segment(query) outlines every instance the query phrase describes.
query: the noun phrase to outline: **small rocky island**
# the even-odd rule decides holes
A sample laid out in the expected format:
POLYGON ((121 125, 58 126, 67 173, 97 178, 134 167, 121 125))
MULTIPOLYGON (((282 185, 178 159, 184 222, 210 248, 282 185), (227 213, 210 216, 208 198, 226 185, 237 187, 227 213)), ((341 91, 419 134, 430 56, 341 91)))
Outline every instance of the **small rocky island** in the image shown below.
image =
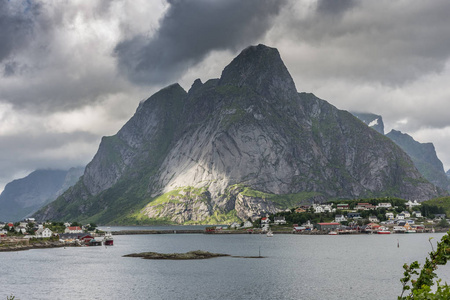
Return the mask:
POLYGON ((122 256, 125 257, 141 257, 145 259, 155 259, 176 260, 180 260, 203 259, 207 259, 217 257, 230 256, 229 254, 211 253, 206 251, 196 250, 197 251, 192 251, 184 253, 163 253, 151 252, 135 253, 122 256))

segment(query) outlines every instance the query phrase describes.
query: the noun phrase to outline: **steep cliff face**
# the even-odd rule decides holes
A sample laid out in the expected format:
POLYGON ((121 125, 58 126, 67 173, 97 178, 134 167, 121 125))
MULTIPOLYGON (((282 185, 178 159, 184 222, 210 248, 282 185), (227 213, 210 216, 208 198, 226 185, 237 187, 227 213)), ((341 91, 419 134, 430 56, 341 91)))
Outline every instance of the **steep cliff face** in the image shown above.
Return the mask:
POLYGON ((6 185, 4 190, 0 196, 0 220, 13 222, 21 220, 30 215, 46 204, 54 200, 67 189, 78 181, 83 172, 84 168, 72 168, 69 170, 38 170, 31 173, 24 178, 18 179, 11 182, 6 185))
POLYGON ((385 195, 422 200, 431 198, 439 194, 435 187, 421 177, 406 154, 390 140, 365 125, 347 112, 341 111, 311 94, 297 93, 295 85, 276 49, 260 45, 246 49, 225 68, 220 79, 210 80, 204 83, 197 79, 187 94, 179 85, 173 85, 159 92, 140 105, 136 113, 115 136, 103 139, 98 152, 87 168, 82 180, 59 199, 37 214, 42 218, 73 218, 106 222, 157 219, 180 223, 191 222, 219 222, 224 220, 255 218, 264 213, 291 207, 301 202, 342 197, 348 198, 385 195))
POLYGON ((411 158, 417 168, 424 177, 432 183, 441 188, 450 191, 450 181, 446 175, 442 163, 437 156, 433 143, 422 143, 415 141, 410 135, 394 130, 393 130, 386 135, 402 148, 411 158))

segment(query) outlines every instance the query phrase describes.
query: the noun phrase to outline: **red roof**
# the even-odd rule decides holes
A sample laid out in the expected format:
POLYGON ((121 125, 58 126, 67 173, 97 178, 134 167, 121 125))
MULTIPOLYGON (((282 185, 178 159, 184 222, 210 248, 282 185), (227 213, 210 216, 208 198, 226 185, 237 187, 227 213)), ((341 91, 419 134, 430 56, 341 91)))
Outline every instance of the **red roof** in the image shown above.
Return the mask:
POLYGON ((82 229, 78 226, 69 226, 68 229, 71 230, 80 230, 82 229))
POLYGON ((261 218, 261 220, 266 220, 267 218, 268 217, 265 217, 261 218))

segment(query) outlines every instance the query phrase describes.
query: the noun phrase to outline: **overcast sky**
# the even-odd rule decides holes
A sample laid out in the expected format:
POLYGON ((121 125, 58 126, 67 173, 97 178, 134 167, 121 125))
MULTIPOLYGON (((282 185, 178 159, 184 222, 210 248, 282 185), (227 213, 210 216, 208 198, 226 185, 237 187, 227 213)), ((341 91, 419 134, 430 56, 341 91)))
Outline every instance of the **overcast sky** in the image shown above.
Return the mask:
POLYGON ((187 90, 196 78, 204 80, 219 77, 224 67, 245 47, 261 43, 278 49, 299 90, 313 93, 341 109, 379 114, 383 116, 387 132, 393 129, 408 133, 421 142, 433 142, 446 170, 450 167, 450 20, 450 1, 425 1, 421 0, 399 1, 386 0, 370 1, 336 0, 328 1, 216 0, 152 0, 100 0, 42 1, 0 0, 0 192, 6 183, 41 168, 67 168, 86 165, 94 156, 102 136, 115 134, 133 114, 139 103, 164 86, 177 82, 187 90))

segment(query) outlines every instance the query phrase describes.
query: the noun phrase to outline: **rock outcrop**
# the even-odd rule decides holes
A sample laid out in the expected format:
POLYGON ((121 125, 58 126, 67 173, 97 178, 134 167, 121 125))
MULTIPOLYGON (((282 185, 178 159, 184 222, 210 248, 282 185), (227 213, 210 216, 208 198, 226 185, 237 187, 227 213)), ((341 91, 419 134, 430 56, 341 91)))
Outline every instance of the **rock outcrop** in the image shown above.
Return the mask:
POLYGON ((170 222, 215 223, 238 218, 243 220, 295 206, 302 202, 323 201, 328 199, 382 196, 394 196, 415 200, 426 200, 439 195, 440 191, 421 176, 408 156, 388 138, 369 128, 348 112, 340 110, 311 94, 299 93, 277 50, 263 45, 248 47, 225 68, 220 79, 209 80, 204 83, 197 79, 187 93, 177 84, 167 87, 140 104, 135 114, 115 136, 103 138, 97 153, 87 167, 82 179, 53 203, 41 210, 36 216, 42 219, 84 219, 104 223, 162 220, 170 222))

